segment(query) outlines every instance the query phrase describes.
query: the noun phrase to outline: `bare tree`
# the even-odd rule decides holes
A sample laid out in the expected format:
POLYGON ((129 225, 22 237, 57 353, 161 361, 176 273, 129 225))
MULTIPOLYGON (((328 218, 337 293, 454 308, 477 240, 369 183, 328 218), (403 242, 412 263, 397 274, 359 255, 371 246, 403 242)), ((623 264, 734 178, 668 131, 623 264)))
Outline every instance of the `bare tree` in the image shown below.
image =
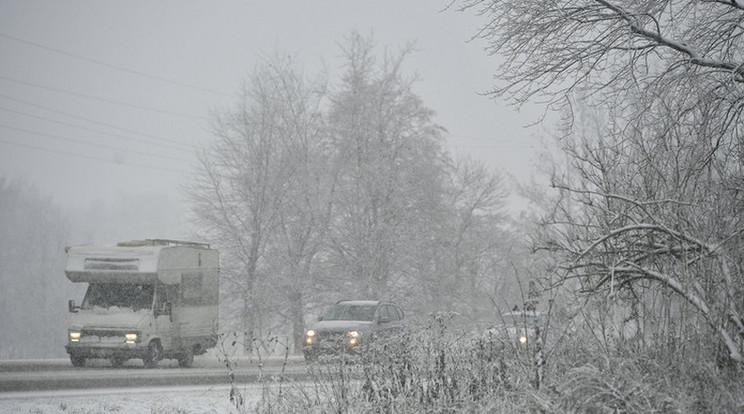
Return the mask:
POLYGON ((267 329, 291 327, 295 352, 302 348, 305 313, 340 297, 360 297, 400 300, 410 309, 430 310, 433 306, 444 307, 477 308, 471 298, 493 287, 495 253, 500 245, 504 186, 498 174, 472 162, 453 163, 441 147, 445 130, 434 123, 433 113, 412 90, 413 79, 404 77, 401 66, 410 48, 396 55, 384 54, 378 62, 373 42, 353 33, 343 46, 345 70, 336 88, 327 93, 324 82, 308 83, 290 62, 281 59, 259 66, 247 84, 242 105, 217 117, 214 144, 201 156, 201 167, 189 191, 206 237, 223 251, 224 295, 231 307, 222 313, 227 320, 239 319, 249 341, 267 329), (447 300, 433 300, 428 296, 434 291, 447 300))
MULTIPOLYGON (((207 235, 223 252, 226 294, 243 305, 238 313, 249 342, 260 333, 255 330, 268 325, 266 310, 276 298, 276 276, 268 272, 282 273, 285 269, 277 269, 277 261, 270 262, 280 245, 290 253, 289 262, 285 261, 280 265, 294 267, 286 277, 303 277, 296 267, 309 260, 306 255, 312 255, 304 245, 304 232, 311 232, 320 221, 303 221, 304 230, 295 235, 290 223, 294 204, 308 193, 298 189, 307 177, 307 169, 312 168, 311 141, 317 138, 321 123, 317 121, 318 107, 323 91, 308 86, 289 60, 279 58, 258 66, 243 92, 243 102, 236 110, 224 112, 216 118, 213 146, 200 157, 201 167, 192 186, 186 190, 192 195, 196 215, 207 235)), ((293 317, 300 319, 294 331, 302 330, 301 311, 294 310, 293 317)))
POLYGON ((673 97, 677 103, 688 97, 687 108, 699 105, 701 101, 712 102, 722 119, 721 132, 736 127, 742 111, 742 89, 744 85, 744 54, 741 47, 743 4, 739 1, 640 0, 627 2, 608 0, 501 1, 481 0, 465 0, 460 3, 464 9, 477 8, 487 20, 476 36, 488 42, 488 53, 504 55, 504 60, 496 71, 501 82, 492 93, 508 94, 517 102, 525 102, 531 98, 549 97, 549 102, 560 107, 569 103, 572 92, 602 96, 603 100, 622 107, 631 102, 626 93, 640 91, 652 101, 673 97))
POLYGON ((701 140, 681 141, 676 134, 668 134, 668 125, 660 125, 657 133, 623 135, 617 131, 606 131, 604 138, 586 137, 564 144, 571 164, 569 174, 554 176, 553 184, 563 195, 546 222, 552 227, 543 239, 544 247, 567 254, 563 267, 568 278, 576 278, 582 291, 595 295, 630 294, 634 302, 640 299, 648 281, 667 289, 688 304, 720 338, 734 360, 741 361, 742 341, 742 305, 737 299, 744 287, 744 280, 740 271, 741 258, 740 251, 743 228, 740 218, 741 194, 728 188, 731 173, 741 178, 741 170, 735 171, 727 151, 713 152, 709 142, 701 140))
POLYGON ((443 129, 433 122, 433 112, 424 105, 412 89, 413 79, 403 77, 401 66, 410 49, 405 49, 397 55, 384 55, 381 62, 377 61, 372 40, 353 33, 344 46, 346 70, 342 77, 339 89, 333 94, 330 118, 332 123, 339 179, 331 233, 332 259, 341 273, 351 277, 361 294, 376 298, 388 297, 396 291, 390 289, 407 275, 411 257, 416 248, 416 232, 422 229, 428 213, 436 207, 436 198, 442 194, 442 179, 444 172, 441 144, 443 129))
POLYGON ((424 296, 429 309, 442 308, 459 312, 464 316, 494 316, 483 311, 492 309, 491 300, 494 295, 499 296, 506 290, 502 279, 505 275, 507 240, 513 240, 506 225, 505 201, 508 194, 501 175, 473 159, 460 159, 449 166, 437 218, 431 222, 431 242, 427 243, 426 254, 421 255, 416 269, 419 274, 416 279, 427 292, 424 296))
POLYGON ((634 304, 645 303, 638 293, 650 285, 672 293, 707 324, 727 350, 730 359, 742 362, 744 327, 740 297, 744 288, 741 248, 744 229, 739 218, 742 202, 742 110, 744 106, 744 55, 742 45, 744 4, 738 1, 664 1, 560 0, 547 2, 463 1, 463 8, 478 8, 488 20, 477 36, 488 41, 488 52, 505 56, 504 64, 496 70, 501 83, 492 92, 511 97, 516 104, 540 97, 569 114, 573 124, 563 141, 567 164, 553 175, 553 184, 560 192, 546 219, 539 245, 564 257, 565 278, 575 280, 581 290, 596 296, 626 293, 634 304), (596 106, 595 116, 587 116, 584 107, 596 106))
MULTIPOLYGON (((320 104, 325 96, 324 82, 308 86, 296 73, 289 71, 283 82, 286 87, 292 86, 293 95, 285 97, 295 103, 287 114, 288 131, 283 154, 287 168, 291 168, 292 179, 286 183, 286 196, 284 202, 277 212, 277 226, 267 256, 267 267, 273 275, 271 282, 273 289, 284 292, 284 300, 276 300, 272 309, 276 314, 282 315, 291 322, 294 351, 301 351, 305 336, 305 313, 308 302, 314 299, 316 289, 315 274, 318 267, 316 257, 322 250, 333 204, 333 196, 336 185, 336 174, 329 168, 331 155, 329 148, 329 137, 320 104)), ((282 298, 274 293, 273 298, 282 298)))

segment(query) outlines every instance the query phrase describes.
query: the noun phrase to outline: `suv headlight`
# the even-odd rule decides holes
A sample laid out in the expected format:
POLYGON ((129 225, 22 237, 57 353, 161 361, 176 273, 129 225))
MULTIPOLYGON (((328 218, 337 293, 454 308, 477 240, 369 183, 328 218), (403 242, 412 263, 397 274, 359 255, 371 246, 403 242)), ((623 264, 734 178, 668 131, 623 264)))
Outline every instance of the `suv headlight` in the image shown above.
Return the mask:
POLYGON ((70 330, 69 333, 69 338, 71 342, 79 342, 79 341, 81 337, 81 332, 76 330, 70 330))
POLYGON ((307 345, 311 345, 313 344, 315 340, 315 335, 316 337, 317 333, 315 330, 311 329, 306 332, 306 336, 305 343, 307 345))
POLYGON ((346 333, 349 338, 347 343, 351 346, 357 346, 359 342, 360 332, 355 330, 351 330, 346 333))

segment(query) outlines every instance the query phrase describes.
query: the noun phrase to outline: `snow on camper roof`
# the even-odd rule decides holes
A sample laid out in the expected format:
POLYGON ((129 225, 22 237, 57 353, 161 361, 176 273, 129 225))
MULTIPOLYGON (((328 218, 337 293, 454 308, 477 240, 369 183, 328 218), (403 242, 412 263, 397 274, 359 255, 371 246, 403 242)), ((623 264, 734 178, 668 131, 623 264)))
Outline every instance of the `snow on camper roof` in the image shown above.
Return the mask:
POLYGON ((134 246, 130 247, 114 246, 80 245, 67 248, 67 261, 65 271, 70 272, 103 272, 110 271, 144 273, 156 273, 159 253, 163 246, 134 246))
POLYGON ((154 239, 147 240, 125 242, 119 243, 115 246, 89 245, 70 246, 65 249, 67 253, 67 260, 65 270, 67 276, 72 282, 106 280, 122 282, 154 282, 160 277, 162 250, 174 247, 181 247, 201 249, 209 249, 208 245, 199 243, 154 239))

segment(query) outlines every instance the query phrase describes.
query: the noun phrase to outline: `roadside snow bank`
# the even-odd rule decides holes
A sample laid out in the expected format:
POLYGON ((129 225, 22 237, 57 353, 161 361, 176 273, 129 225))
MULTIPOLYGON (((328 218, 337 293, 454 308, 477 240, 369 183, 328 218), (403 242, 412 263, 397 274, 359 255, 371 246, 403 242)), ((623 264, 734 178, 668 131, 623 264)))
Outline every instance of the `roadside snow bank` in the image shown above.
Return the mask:
MULTIPOLYGON (((239 413, 229 401, 229 386, 216 386, 212 387, 170 387, 148 388, 104 389, 38 392, 0 393, 0 413, 42 413, 46 414, 93 413, 115 412, 137 414, 205 413, 239 413)), ((251 411, 260 398, 260 385, 251 384, 238 386, 245 399, 244 411, 251 411)))

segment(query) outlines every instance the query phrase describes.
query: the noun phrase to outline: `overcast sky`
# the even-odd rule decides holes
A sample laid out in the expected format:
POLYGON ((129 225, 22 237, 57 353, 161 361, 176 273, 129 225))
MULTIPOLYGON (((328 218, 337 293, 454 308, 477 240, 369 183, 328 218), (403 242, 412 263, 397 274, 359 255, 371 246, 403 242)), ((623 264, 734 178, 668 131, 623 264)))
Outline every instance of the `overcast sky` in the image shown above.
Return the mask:
POLYGON ((279 51, 292 54, 310 75, 325 67, 338 75, 339 44, 351 31, 373 35, 379 46, 395 49, 413 40, 418 50, 408 58, 406 72, 418 74, 421 80, 414 89, 437 115, 435 121, 449 130, 448 147, 453 153, 470 155, 519 178, 529 174, 540 129, 523 127, 537 119, 539 109, 517 110, 481 95, 492 86, 492 75, 499 59, 485 55, 482 41, 467 42, 484 21, 473 12, 442 11, 447 1, 386 0, 272 1, 223 0, 117 1, 0 0, 0 175, 9 178, 22 177, 64 208, 81 210, 124 197, 158 195, 172 203, 175 212, 185 209, 180 187, 194 164, 195 151, 209 143, 210 111, 234 105, 237 91, 258 60, 279 51))

